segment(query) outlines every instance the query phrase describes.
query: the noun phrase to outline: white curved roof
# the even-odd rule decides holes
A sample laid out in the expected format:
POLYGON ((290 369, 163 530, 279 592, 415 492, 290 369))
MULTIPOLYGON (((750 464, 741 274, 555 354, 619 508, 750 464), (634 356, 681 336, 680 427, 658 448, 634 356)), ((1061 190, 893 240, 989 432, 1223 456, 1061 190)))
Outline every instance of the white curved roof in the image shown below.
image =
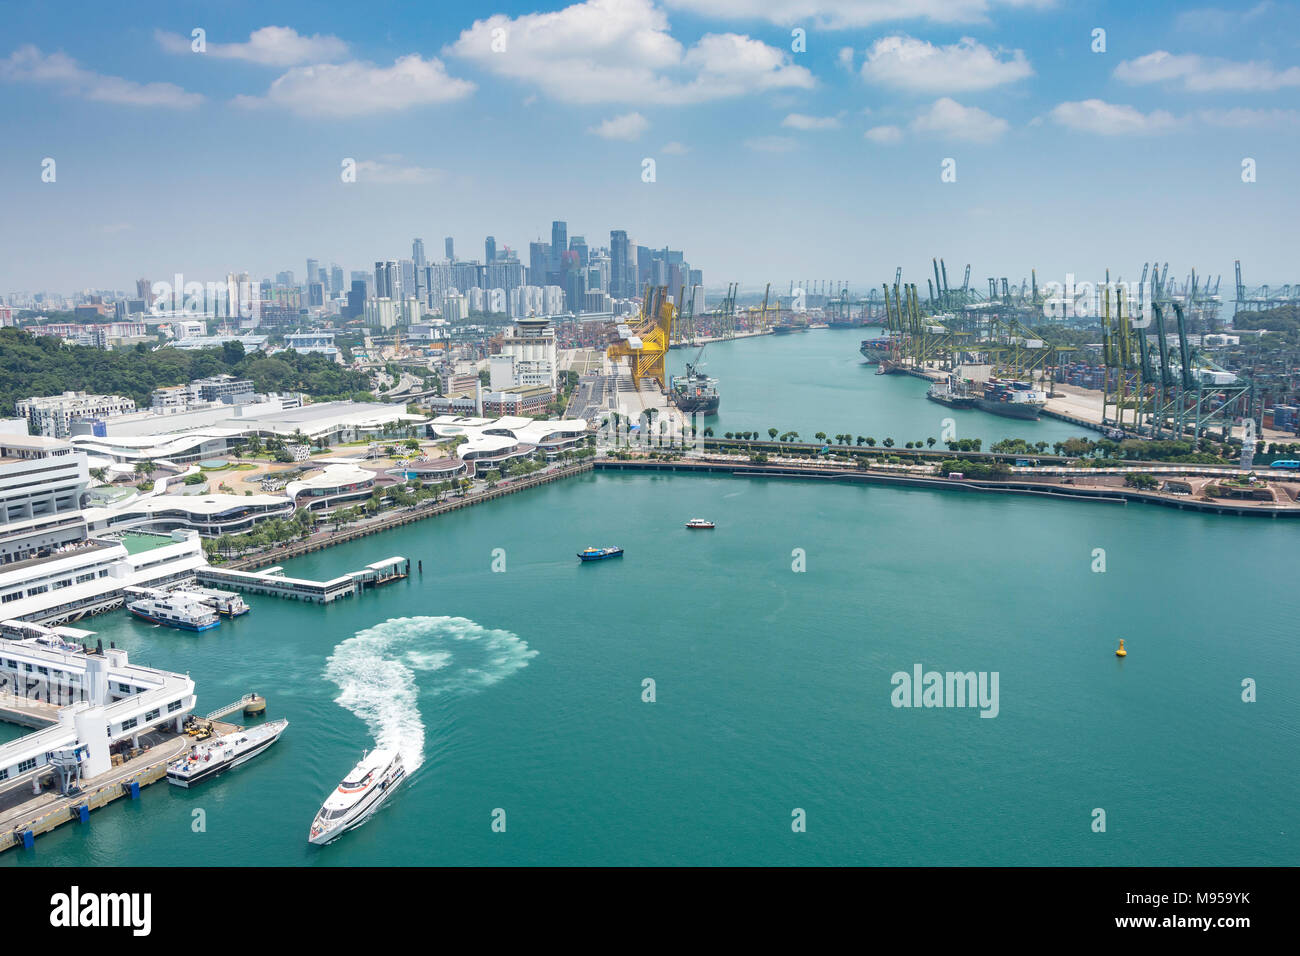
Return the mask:
POLYGON ((587 423, 584 419, 542 420, 513 416, 494 419, 449 415, 442 415, 429 422, 430 430, 440 438, 464 437, 468 440, 455 450, 462 459, 468 453, 494 453, 509 449, 518 442, 537 446, 548 436, 558 433, 576 437, 586 431, 587 423), (489 432, 508 432, 511 437, 489 432))
POLYGON ((328 465, 318 474, 290 482, 285 486, 285 494, 292 501, 301 491, 312 490, 333 491, 343 486, 375 481, 375 473, 351 463, 336 463, 328 465))

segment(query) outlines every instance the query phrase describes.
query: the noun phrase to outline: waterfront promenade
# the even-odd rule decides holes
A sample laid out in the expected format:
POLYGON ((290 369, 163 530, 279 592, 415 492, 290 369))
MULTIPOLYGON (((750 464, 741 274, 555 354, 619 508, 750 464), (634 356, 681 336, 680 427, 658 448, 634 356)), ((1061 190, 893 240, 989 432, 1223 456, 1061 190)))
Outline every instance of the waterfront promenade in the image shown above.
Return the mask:
POLYGON ((560 465, 524 477, 506 479, 495 486, 435 503, 431 500, 369 519, 355 525, 335 531, 321 529, 305 540, 275 547, 253 555, 241 556, 218 565, 220 569, 251 570, 398 527, 487 502, 519 491, 549 483, 592 470, 592 461, 560 465))

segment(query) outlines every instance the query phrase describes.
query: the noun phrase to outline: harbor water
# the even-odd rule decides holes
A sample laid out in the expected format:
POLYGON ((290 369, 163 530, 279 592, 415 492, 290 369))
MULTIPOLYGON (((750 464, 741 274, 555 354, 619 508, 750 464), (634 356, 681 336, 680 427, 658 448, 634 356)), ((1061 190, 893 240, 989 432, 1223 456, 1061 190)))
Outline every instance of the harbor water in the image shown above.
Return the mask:
MULTIPOLYGON (((876 365, 868 365, 858 351, 861 340, 881 334, 878 326, 850 329, 818 329, 782 336, 768 335, 708 344, 703 354, 701 371, 717 380, 721 400, 718 415, 703 420, 720 437, 728 431, 758 431, 765 440, 770 427, 780 432, 797 431, 802 441, 812 441, 819 430, 831 436, 843 433, 875 438, 878 446, 889 436, 900 449, 909 441, 944 440, 945 419, 951 419, 955 438, 981 439, 985 448, 1004 438, 1022 438, 1031 443, 1052 443, 1079 436, 1100 438, 1096 431, 1045 416, 1037 420, 1017 420, 974 409, 953 409, 926 399, 927 382, 911 375, 876 375, 876 365)), ((694 360, 696 349, 677 349, 670 352, 669 373, 683 374, 685 362, 694 360)))
POLYGON ((844 864, 1289 865, 1299 856, 1293 784, 1300 772, 1300 649, 1294 635, 1300 595, 1292 585, 1296 529, 1288 522, 1206 516, 1156 508, 788 480, 590 473, 284 563, 289 574, 323 579, 395 553, 423 562, 423 573, 324 607, 250 595, 253 612, 200 635, 148 626, 119 611, 84 623, 143 663, 191 673, 205 714, 251 690, 268 698, 268 719, 287 717, 292 726, 266 755, 190 792, 160 784, 0 857, 0 865, 329 865, 844 864), (306 844, 313 813, 366 747, 395 746, 414 772, 371 821, 325 849, 306 844), (916 667, 998 675, 996 717, 977 707, 895 707, 893 675, 916 667), (587 545, 625 547, 623 559, 582 564, 575 554, 587 545), (695 515, 715 520, 716 531, 685 530, 695 515), (1256 702, 1243 701, 1243 681, 1254 681, 1256 702))

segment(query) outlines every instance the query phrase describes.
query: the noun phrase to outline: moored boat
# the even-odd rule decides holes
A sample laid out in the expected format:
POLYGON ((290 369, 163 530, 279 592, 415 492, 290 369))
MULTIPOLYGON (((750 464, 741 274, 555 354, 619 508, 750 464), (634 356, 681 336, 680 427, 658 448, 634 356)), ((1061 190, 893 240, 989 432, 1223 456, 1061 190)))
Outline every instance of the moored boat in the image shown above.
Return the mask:
POLYGON ((202 631, 218 626, 220 618, 217 612, 196 598, 178 592, 167 594, 157 594, 140 598, 127 604, 127 609, 135 616, 151 623, 193 631, 202 631))
POLYGON ((193 746, 188 754, 170 764, 166 772, 168 783, 187 788, 247 762, 271 746, 288 726, 288 720, 282 719, 263 724, 251 729, 245 729, 208 739, 193 746))

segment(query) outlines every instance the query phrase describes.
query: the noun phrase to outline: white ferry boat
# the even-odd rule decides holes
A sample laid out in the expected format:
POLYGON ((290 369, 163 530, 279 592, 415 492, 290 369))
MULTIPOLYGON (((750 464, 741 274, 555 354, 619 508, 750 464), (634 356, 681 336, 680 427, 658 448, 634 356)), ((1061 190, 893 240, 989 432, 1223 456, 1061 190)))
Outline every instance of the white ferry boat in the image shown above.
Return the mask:
POLYGON ((202 631, 216 626, 221 622, 218 613, 194 597, 181 593, 171 593, 163 595, 151 595, 129 602, 126 607, 132 614, 151 623, 195 631, 202 631))
POLYGON ((268 722, 257 727, 238 731, 209 739, 192 747, 188 754, 168 766, 166 773, 169 783, 187 788, 246 762, 270 747, 288 726, 288 720, 283 719, 268 722))
POLYGON ((382 749, 365 754, 362 759, 327 798, 314 819, 309 834, 309 842, 318 845, 325 845, 339 838, 345 832, 361 825, 376 811, 405 775, 405 771, 400 754, 382 749))

